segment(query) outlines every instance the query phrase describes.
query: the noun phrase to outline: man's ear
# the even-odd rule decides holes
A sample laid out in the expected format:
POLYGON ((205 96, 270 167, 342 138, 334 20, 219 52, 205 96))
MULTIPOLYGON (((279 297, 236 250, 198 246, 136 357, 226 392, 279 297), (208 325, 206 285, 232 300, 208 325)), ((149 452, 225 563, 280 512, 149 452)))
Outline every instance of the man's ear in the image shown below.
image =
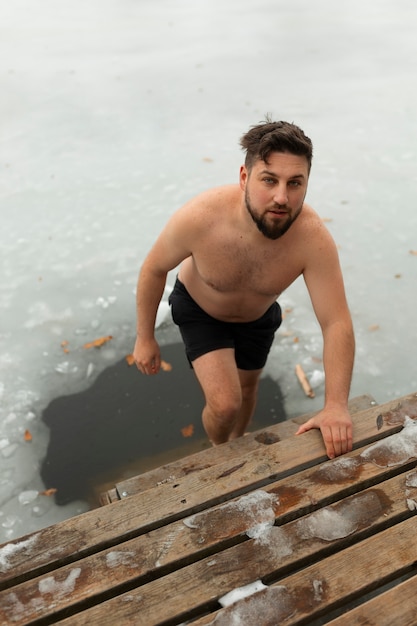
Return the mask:
POLYGON ((248 173, 247 169, 245 165, 241 165, 240 170, 239 177, 239 181, 240 187, 242 191, 245 190, 247 181, 248 179, 248 173))

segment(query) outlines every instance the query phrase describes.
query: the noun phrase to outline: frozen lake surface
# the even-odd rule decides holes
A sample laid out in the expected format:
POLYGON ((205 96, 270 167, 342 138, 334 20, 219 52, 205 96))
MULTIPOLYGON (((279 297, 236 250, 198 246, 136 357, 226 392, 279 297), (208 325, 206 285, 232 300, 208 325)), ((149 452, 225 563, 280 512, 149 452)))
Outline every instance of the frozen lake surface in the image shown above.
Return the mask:
MULTIPOLYGON (((135 328, 134 290, 140 263, 169 215, 194 194, 210 186, 237 181, 242 155, 238 146, 239 137, 269 111, 274 118, 297 122, 314 141, 315 155, 307 199, 324 219, 338 244, 358 345, 351 395, 370 393, 381 403, 417 390, 415 301, 417 266, 416 166, 417 92, 415 77, 417 4, 412 0, 354 0, 345 5, 326 0, 311 3, 301 0, 220 1, 82 0, 16 0, 0 6, 0 213, 1 217, 0 308, 0 543, 86 510, 89 502, 82 500, 59 506, 52 497, 37 495, 46 488, 39 473, 51 436, 41 414, 54 398, 87 390, 102 372, 132 351, 135 328), (82 348, 87 342, 110 334, 113 339, 99 350, 82 348)), ((288 417, 319 408, 323 400, 321 337, 302 281, 297 281, 279 300, 288 313, 271 352, 265 372, 282 390, 288 417), (315 385, 316 399, 305 398, 294 374, 295 363, 301 363, 315 385)), ((160 333, 166 345, 179 340, 169 318, 160 333)))

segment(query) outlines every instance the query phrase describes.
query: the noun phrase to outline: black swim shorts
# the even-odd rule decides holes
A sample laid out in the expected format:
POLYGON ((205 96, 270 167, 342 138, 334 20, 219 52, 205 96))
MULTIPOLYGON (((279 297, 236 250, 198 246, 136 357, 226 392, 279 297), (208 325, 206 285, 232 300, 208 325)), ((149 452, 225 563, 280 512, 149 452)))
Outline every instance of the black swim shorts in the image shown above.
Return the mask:
POLYGON ((178 325, 185 345, 187 357, 190 363, 200 356, 214 350, 225 348, 233 348, 235 352, 235 359, 238 368, 244 370, 254 370, 263 368, 265 364, 276 332, 282 321, 281 309, 278 302, 273 303, 261 318, 251 322, 226 322, 215 319, 209 315, 194 301, 181 281, 177 279, 173 290, 169 298, 174 323, 178 325))

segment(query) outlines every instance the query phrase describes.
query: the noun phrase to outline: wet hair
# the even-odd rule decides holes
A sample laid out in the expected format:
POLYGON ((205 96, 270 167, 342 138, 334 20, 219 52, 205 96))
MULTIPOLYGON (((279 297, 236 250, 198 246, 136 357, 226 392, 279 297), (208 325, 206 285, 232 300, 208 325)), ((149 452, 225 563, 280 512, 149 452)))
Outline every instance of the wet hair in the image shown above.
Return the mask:
POLYGON ((269 155, 273 152, 285 152, 299 156, 305 156, 308 163, 308 168, 310 171, 313 153, 313 147, 311 141, 298 126, 288 122, 282 121, 273 122, 267 115, 266 121, 254 126, 241 138, 240 143, 241 147, 246 151, 245 165, 249 173, 256 161, 261 160, 268 164, 269 155))

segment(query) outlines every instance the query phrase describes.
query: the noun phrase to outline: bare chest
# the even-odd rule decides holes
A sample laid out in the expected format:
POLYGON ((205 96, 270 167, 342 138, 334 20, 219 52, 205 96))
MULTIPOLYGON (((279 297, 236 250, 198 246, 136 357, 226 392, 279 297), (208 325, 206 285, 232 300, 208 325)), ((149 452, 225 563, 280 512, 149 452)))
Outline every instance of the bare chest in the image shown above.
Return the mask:
POLYGON ((301 272, 301 266, 294 255, 291 261, 284 247, 268 245, 255 247, 248 245, 243 241, 227 241, 220 245, 202 246, 200 250, 193 254, 194 271, 198 272, 200 279, 213 289, 220 292, 238 292, 247 291, 267 296, 277 296, 293 282, 301 272))

